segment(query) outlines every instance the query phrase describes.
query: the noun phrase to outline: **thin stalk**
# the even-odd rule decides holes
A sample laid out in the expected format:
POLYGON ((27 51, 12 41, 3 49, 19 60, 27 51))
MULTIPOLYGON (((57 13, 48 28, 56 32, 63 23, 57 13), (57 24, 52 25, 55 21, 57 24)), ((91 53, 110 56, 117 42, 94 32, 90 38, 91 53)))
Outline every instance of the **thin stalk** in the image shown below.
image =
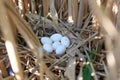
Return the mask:
POLYGON ((74 23, 72 13, 72 6, 71 8, 72 4, 72 0, 68 0, 68 22, 73 24, 74 23))
POLYGON ((49 1, 47 0, 43 0, 43 5, 44 17, 46 17, 48 13, 49 7, 49 1))
MULTIPOLYGON (((78 0, 72 0, 72 14, 74 22, 74 26, 76 27, 77 25, 78 13, 78 0)), ((82 0, 80 0, 80 1, 81 1, 82 0)), ((83 3, 83 5, 84 5, 84 4, 83 3)))
POLYGON ((84 4, 85 0, 80 0, 79 8, 78 17, 77 24, 77 28, 81 28, 82 23, 83 19, 84 11, 84 6, 85 2, 84 4))
POLYGON ((57 12, 55 8, 54 2, 56 1, 52 0, 49 0, 50 7, 50 11, 51 17, 56 27, 58 27, 58 16, 57 12))

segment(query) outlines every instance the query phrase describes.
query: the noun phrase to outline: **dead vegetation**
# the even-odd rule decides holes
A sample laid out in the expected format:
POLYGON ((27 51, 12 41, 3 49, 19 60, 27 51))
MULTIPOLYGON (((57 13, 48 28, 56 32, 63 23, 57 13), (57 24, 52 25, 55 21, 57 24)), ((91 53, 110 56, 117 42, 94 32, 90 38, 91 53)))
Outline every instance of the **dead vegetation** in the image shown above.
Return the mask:
POLYGON ((120 66, 119 59, 120 53, 119 46, 120 48, 119 25, 119 12, 120 14, 119 5, 119 0, 0 0, 0 80, 119 80, 120 76, 119 70, 120 66), (41 37, 46 36, 50 36, 55 33, 60 33, 69 37, 70 41, 70 45, 67 49, 65 53, 61 55, 57 55, 53 52, 49 54, 44 51, 40 41, 41 37))

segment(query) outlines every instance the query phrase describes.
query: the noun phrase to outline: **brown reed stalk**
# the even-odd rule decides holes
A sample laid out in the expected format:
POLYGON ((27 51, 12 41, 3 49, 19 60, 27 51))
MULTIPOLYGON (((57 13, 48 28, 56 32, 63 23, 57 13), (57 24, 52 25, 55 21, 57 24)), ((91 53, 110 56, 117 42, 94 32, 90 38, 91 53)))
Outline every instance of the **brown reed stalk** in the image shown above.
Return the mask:
POLYGON ((49 0, 50 12, 51 17, 56 27, 58 27, 58 13, 57 13, 54 3, 56 2, 53 0, 49 0))
MULTIPOLYGON (((72 13, 74 24, 75 28, 77 25, 78 13, 78 0, 72 0, 72 6, 71 4, 72 8, 72 13)), ((84 4, 83 3, 83 5, 84 5, 84 4)))
POLYGON ((35 0, 30 0, 31 8, 32 13, 35 13, 36 9, 36 7, 35 0))
POLYGON ((49 9, 49 1, 47 0, 43 0, 43 6, 44 16, 47 16, 49 9))
POLYGON ((23 71, 20 63, 20 59, 19 59, 16 47, 16 45, 12 31, 12 27, 11 27, 9 22, 6 16, 7 16, 6 9, 4 5, 4 0, 0 0, 0 11, 1 9, 0 13, 1 15, 0 16, 1 30, 2 28, 3 35, 5 39, 5 44, 8 54, 11 65, 12 68, 15 74, 17 80, 23 80, 24 79, 23 75, 23 71))
MULTIPOLYGON (((55 76, 53 75, 55 74, 50 74, 48 73, 53 73, 48 69, 46 69, 47 67, 45 63, 43 62, 42 58, 43 54, 41 45, 38 39, 31 29, 27 24, 16 12, 12 7, 7 4, 9 3, 4 3, 6 8, 8 9, 8 13, 10 20, 11 20, 15 23, 17 28, 20 33, 24 38, 27 43, 32 50, 32 51, 38 59, 38 63, 36 63, 41 65, 39 66, 40 72, 40 80, 43 80, 43 72, 44 72, 49 76, 50 75, 55 76)), ((54 79, 55 77, 52 78, 54 79)))
POLYGON ((73 19, 72 10, 72 0, 68 0, 68 22, 73 24, 74 23, 73 19))
POLYGON ((80 0, 79 8, 78 15, 77 24, 77 28, 81 28, 82 22, 83 21, 84 9, 85 0, 80 0))
POLYGON ((29 6, 27 5, 30 5, 28 0, 23 0, 24 4, 23 2, 24 6, 25 13, 29 11, 29 6))
POLYGON ((98 7, 95 0, 90 0, 90 1, 88 0, 89 4, 91 10, 95 12, 94 13, 97 18, 98 19, 100 24, 101 24, 101 28, 103 28, 105 32, 104 33, 106 36, 106 46, 107 50, 109 50, 107 54, 107 60, 110 73, 108 74, 111 74, 107 77, 110 77, 111 80, 117 80, 118 78, 118 71, 120 67, 119 57, 117 56, 120 56, 119 54, 120 50, 119 51, 120 44, 119 40, 120 40, 119 34, 117 30, 116 31, 115 26, 108 16, 106 15, 100 7, 98 7))

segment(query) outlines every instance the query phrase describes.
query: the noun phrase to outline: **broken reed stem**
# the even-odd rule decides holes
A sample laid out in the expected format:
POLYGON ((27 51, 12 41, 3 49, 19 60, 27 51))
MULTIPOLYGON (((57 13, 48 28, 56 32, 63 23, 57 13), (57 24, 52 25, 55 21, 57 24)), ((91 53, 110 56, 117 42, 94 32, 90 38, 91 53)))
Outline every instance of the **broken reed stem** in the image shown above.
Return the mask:
POLYGON ((15 40, 11 29, 13 28, 11 27, 8 20, 6 16, 7 16, 6 11, 5 4, 4 6, 4 1, 2 0, 0 0, 0 11, 1 9, 0 14, 1 14, 0 17, 1 29, 3 33, 3 35, 5 39, 5 43, 9 58, 11 65, 12 68, 15 74, 16 79, 19 80, 23 80, 24 76, 23 78, 23 71, 20 63, 20 59, 19 59, 17 51, 16 46, 15 40))

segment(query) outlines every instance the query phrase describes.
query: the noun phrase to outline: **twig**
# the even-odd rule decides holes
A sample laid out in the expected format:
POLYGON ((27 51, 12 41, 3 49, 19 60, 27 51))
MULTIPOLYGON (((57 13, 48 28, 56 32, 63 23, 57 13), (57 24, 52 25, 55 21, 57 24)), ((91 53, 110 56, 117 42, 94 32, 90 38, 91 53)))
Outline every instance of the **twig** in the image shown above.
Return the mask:
POLYGON ((106 66, 104 61, 102 59, 102 64, 103 64, 106 76, 107 80, 111 80, 110 77, 110 76, 107 66, 106 66))

